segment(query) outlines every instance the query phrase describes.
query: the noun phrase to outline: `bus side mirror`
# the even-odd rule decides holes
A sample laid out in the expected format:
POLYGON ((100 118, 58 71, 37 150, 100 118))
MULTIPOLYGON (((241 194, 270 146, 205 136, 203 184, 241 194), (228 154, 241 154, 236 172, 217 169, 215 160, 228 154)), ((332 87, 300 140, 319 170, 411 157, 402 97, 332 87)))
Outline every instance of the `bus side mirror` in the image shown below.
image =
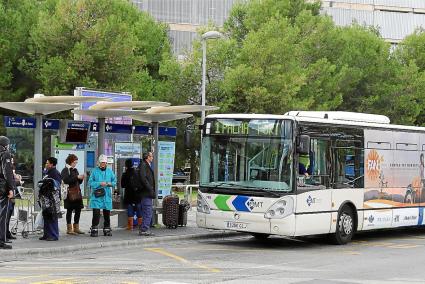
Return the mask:
POLYGON ((297 152, 297 153, 307 155, 310 153, 310 136, 306 135, 300 135, 298 139, 297 152))

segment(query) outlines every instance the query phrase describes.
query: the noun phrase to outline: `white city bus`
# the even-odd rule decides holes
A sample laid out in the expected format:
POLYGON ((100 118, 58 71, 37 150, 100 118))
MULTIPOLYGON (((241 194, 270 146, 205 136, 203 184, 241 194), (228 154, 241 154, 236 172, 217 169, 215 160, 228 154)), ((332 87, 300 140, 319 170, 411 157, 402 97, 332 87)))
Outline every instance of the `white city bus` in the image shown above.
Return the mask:
POLYGON ((425 128, 390 124, 386 116, 357 113, 336 112, 290 111, 284 115, 235 114, 210 115, 206 118, 203 134, 197 213, 197 223, 199 227, 249 232, 258 238, 265 238, 270 235, 297 236, 329 234, 336 243, 343 244, 349 242, 356 231, 398 227, 424 225, 423 210, 425 203, 424 178, 425 128))

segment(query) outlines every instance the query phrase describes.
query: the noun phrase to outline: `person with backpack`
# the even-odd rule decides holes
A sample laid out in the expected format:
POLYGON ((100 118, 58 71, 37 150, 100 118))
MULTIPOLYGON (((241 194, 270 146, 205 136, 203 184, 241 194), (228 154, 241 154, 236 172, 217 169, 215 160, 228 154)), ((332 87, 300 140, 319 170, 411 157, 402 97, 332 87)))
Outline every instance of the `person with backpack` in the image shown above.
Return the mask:
POLYGON ((142 222, 142 218, 141 201, 142 197, 140 188, 140 184, 138 181, 137 171, 133 168, 133 164, 132 159, 127 159, 125 162, 125 167, 126 169, 121 178, 121 187, 124 188, 124 203, 127 207, 128 219, 127 230, 133 230, 134 213, 137 215, 138 226, 141 226, 142 222))
POLYGON ((59 231, 58 218, 61 217, 60 210, 60 188, 62 180, 62 176, 56 168, 57 163, 57 159, 54 157, 50 157, 46 160, 43 180, 46 182, 41 187, 40 194, 40 199, 45 208, 49 208, 49 210, 43 210, 43 217, 44 221, 43 236, 39 238, 39 240, 52 241, 57 241, 59 238, 59 231), (49 178, 53 184, 47 182, 49 178), (42 194, 41 193, 44 193, 44 198, 41 198, 42 194))

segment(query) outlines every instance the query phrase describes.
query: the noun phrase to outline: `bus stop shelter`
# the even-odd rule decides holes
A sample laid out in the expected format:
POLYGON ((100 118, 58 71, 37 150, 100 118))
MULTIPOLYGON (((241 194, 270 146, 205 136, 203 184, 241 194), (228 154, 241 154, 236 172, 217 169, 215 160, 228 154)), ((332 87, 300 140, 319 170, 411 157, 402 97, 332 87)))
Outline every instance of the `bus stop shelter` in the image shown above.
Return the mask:
MULTIPOLYGON (((2 108, 26 114, 33 115, 36 121, 36 126, 34 132, 34 170, 33 185, 36 190, 38 181, 42 179, 42 171, 43 167, 42 154, 42 129, 43 116, 50 114, 66 111, 76 108, 80 102, 85 102, 89 101, 94 102, 106 100, 105 99, 94 97, 82 97, 60 96, 45 96, 37 93, 34 98, 30 98, 22 102, 4 102, 0 103, 0 108, 2 108)), ((34 189, 34 197, 36 201, 38 197, 38 192, 34 189)), ((38 203, 35 201, 34 206, 38 208, 38 203)))
MULTIPOLYGON (((144 108, 149 107, 144 111, 128 110, 127 116, 128 114, 132 119, 152 124, 153 128, 153 139, 152 151, 154 154, 154 165, 155 187, 157 190, 159 186, 159 163, 157 162, 159 158, 157 147, 159 139, 159 131, 158 131, 160 123, 183 119, 191 117, 193 112, 199 112, 218 109, 217 107, 209 106, 191 105, 171 106, 167 103, 160 102, 135 102, 104 102, 95 104, 88 110, 73 110, 72 113, 97 117, 102 117, 103 121, 107 118, 117 116, 122 116, 122 108, 126 108, 130 107, 135 108, 144 108), (157 106, 153 106, 154 103, 158 104, 157 106), (164 105, 159 104, 168 104, 168 106, 164 105)), ((158 225, 158 214, 160 211, 159 200, 157 191, 154 203, 155 210, 154 219, 154 223, 158 225)), ((99 133, 99 144, 102 141, 99 133)), ((100 130, 105 127, 100 126, 100 130)))

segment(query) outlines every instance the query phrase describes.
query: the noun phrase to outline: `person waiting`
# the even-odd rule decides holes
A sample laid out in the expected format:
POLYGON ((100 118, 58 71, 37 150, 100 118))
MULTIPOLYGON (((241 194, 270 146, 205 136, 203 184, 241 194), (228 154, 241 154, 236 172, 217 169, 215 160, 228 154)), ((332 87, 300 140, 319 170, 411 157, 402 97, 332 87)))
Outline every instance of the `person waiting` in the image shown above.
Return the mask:
POLYGON ((124 203, 127 207, 128 219, 127 229, 132 231, 133 227, 134 215, 136 213, 137 216, 138 226, 142 226, 142 216, 141 203, 142 197, 141 186, 136 171, 133 167, 132 159, 127 159, 125 162, 125 167, 126 169, 121 178, 121 187, 124 188, 124 203))
POLYGON ((104 225, 103 232, 105 236, 112 236, 112 233, 110 225, 110 212, 112 209, 112 193, 113 189, 116 185, 116 179, 115 175, 111 169, 107 168, 107 158, 105 154, 101 154, 98 159, 98 167, 93 170, 91 174, 88 182, 91 189, 90 206, 93 210, 92 225, 90 231, 90 237, 98 237, 98 227, 100 220, 100 210, 103 209, 104 225))

